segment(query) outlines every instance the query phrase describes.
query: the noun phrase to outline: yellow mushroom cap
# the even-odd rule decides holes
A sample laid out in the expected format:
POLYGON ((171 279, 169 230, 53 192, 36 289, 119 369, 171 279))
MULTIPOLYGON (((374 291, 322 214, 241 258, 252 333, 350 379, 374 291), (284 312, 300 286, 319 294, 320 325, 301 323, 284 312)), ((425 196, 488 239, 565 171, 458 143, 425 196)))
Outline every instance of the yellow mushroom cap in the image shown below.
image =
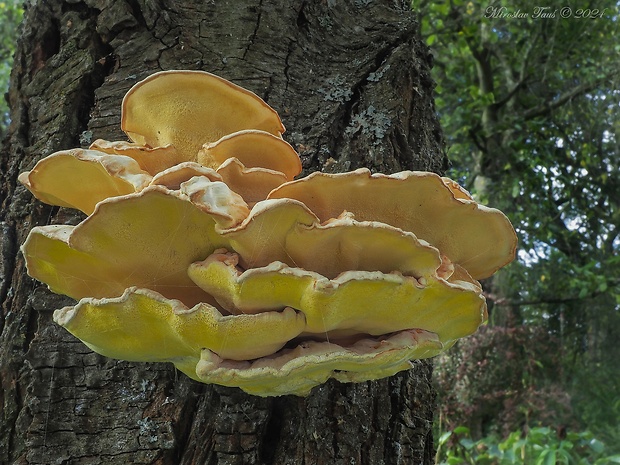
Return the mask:
POLYGON ((225 183, 217 181, 211 181, 207 178, 203 176, 196 176, 180 184, 180 192, 186 196, 192 204, 213 217, 217 224, 218 229, 234 227, 244 220, 248 215, 250 211, 247 205, 241 196, 230 189, 225 183))
POLYGON ((277 113, 255 94, 215 75, 202 71, 172 70, 159 72, 151 75, 131 88, 125 96, 122 104, 121 127, 133 141, 143 146, 156 147, 171 144, 180 152, 186 161, 195 161, 198 152, 204 144, 214 142, 228 134, 245 129, 257 129, 279 136, 285 129, 277 113))
POLYGON ((246 269, 265 266, 275 261, 280 261, 292 266, 314 271, 330 278, 348 270, 392 272, 397 270, 409 276, 422 277, 437 273, 445 278, 452 272, 450 263, 443 263, 437 250, 424 241, 420 241, 413 234, 382 223, 372 222, 358 222, 346 215, 323 223, 302 203, 291 199, 272 199, 259 202, 253 207, 251 213, 237 226, 221 232, 240 257, 240 265, 246 269))
POLYGON ((474 201, 474 199, 469 192, 452 179, 445 177, 441 178, 444 183, 450 190, 456 199, 459 199, 467 201, 474 201))
POLYGON ((247 168, 236 158, 230 158, 217 168, 217 172, 225 183, 235 192, 242 196, 248 205, 252 206, 259 201, 264 200, 271 191, 288 180, 286 176, 281 172, 259 167, 251 168, 247 168))
POLYGON ((340 174, 314 173, 304 178, 283 184, 270 193, 268 199, 287 198, 301 200, 322 222, 337 217, 344 211, 350 212, 357 221, 379 221, 413 233, 436 248, 451 261, 462 266, 476 279, 486 278, 515 258, 517 239, 515 231, 507 218, 501 211, 478 204, 468 198, 464 191, 449 185, 438 175, 428 172, 402 172, 391 175, 371 174, 369 170, 363 168, 352 172, 340 174))
POLYGON ((256 315, 223 315, 214 307, 205 303, 189 308, 177 300, 166 299, 155 291, 130 287, 118 298, 99 299, 83 298, 75 307, 66 307, 54 312, 54 320, 61 325, 95 351, 106 356, 124 360, 154 362, 170 361, 191 377, 197 379, 195 372, 202 348, 207 348, 224 358, 234 360, 254 359, 272 354, 303 331, 305 320, 303 315, 291 309, 286 309, 281 312, 267 312, 256 315))
POLYGON ((161 147, 149 147, 134 143, 122 141, 108 141, 101 139, 97 139, 91 144, 90 149, 95 150, 109 154, 113 154, 125 156, 132 158, 136 161, 143 170, 154 176, 158 173, 185 161, 177 150, 172 145, 168 145, 161 147))
POLYGON ((182 162, 158 173, 154 176, 149 185, 160 185, 172 190, 178 190, 183 183, 196 176, 206 178, 207 181, 217 182, 223 180, 221 176, 213 169, 204 167, 198 163, 192 162, 182 162))
POLYGON ((317 173, 292 182, 302 169, 298 153, 280 137, 285 130, 277 113, 256 95, 208 72, 196 71, 163 71, 136 84, 123 99, 121 125, 133 142, 94 141, 90 150, 78 149, 51 154, 18 178, 39 200, 58 205, 78 208, 90 215, 77 226, 46 226, 33 228, 22 248, 29 274, 47 284, 51 290, 80 300, 77 305, 55 311, 54 320, 102 355, 134 361, 168 361, 195 380, 237 387, 256 395, 308 394, 310 389, 331 377, 346 383, 382 378, 410 367, 410 360, 434 356, 475 331, 487 318, 486 304, 478 278, 485 278, 515 257, 516 233, 500 211, 477 204, 469 193, 452 180, 431 173, 407 171, 390 175, 372 174, 366 169, 335 175, 317 173))
POLYGON ((54 153, 40 160, 31 171, 19 174, 18 180, 23 184, 41 201, 49 204, 78 209, 87 214, 91 214, 97 203, 107 198, 133 193, 146 187, 151 180, 150 174, 142 170, 136 161, 129 157, 110 155, 94 150, 73 149, 54 153))
MULTIPOLYGON (((190 306, 200 302, 214 303, 213 299, 190 280, 186 272, 188 265, 209 255, 215 250, 229 244, 214 230, 219 221, 228 224, 238 211, 234 203, 228 213, 223 205, 217 205, 210 211, 191 202, 184 192, 171 191, 161 186, 151 186, 136 194, 108 199, 99 203, 94 213, 77 226, 45 226, 33 228, 22 248, 29 275, 47 284, 53 291, 78 299, 88 297, 103 298, 120 296, 126 288, 133 286, 154 290, 168 298, 180 300, 190 306)), ((197 196, 200 201, 209 196, 208 185, 188 185, 188 194, 197 196)), ((210 183, 215 189, 213 196, 223 201, 221 183, 210 183)))
POLYGON ((206 166, 217 168, 229 158, 236 158, 247 168, 264 168, 283 173, 289 182, 301 172, 302 168, 299 156, 292 146, 281 138, 264 131, 250 129, 240 131, 224 136, 216 142, 205 144, 198 154, 198 162, 206 166))

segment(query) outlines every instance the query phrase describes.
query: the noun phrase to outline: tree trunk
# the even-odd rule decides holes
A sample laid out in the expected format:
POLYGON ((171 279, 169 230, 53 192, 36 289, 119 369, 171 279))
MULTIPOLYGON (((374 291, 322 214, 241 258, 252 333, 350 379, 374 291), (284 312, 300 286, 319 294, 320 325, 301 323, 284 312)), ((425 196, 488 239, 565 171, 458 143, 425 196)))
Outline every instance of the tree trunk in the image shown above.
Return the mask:
POLYGON ((200 69, 213 72, 257 93, 279 112, 288 131, 284 136, 302 156, 304 173, 319 170, 334 172, 365 166, 384 173, 412 169, 440 172, 446 167, 441 134, 434 112, 429 54, 419 40, 417 24, 407 1, 199 0, 39 0, 28 3, 11 80, 12 121, 1 157, 2 182, 1 187, 0 299, 4 319, 0 321, 0 464, 429 464, 433 462, 432 425, 434 393, 431 384, 431 362, 413 362, 413 369, 388 379, 357 384, 326 383, 306 397, 258 398, 236 389, 200 384, 175 371, 171 365, 120 362, 97 355, 50 320, 53 310, 73 303, 28 277, 18 248, 33 225, 75 223, 81 219, 76 212, 40 204, 16 181, 17 174, 31 168, 37 160, 57 150, 87 145, 93 139, 126 140, 120 129, 120 101, 127 90, 139 80, 160 69, 200 69))

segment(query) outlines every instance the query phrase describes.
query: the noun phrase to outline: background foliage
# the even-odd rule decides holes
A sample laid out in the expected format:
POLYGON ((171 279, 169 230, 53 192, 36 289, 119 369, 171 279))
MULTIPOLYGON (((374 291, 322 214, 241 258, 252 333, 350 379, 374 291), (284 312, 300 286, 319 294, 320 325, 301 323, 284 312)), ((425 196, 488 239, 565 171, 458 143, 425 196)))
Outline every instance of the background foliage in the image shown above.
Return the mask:
POLYGON ((618 5, 617 1, 571 2, 569 10, 553 6, 543 12, 538 1, 482 4, 459 0, 434 2, 414 1, 413 7, 421 13, 422 31, 435 57, 436 102, 448 143, 449 156, 453 165, 448 175, 460 181, 481 201, 503 210, 515 225, 520 239, 518 261, 484 284, 490 308, 490 326, 443 357, 437 367, 442 431, 449 431, 463 425, 473 441, 492 436, 506 440, 516 433, 525 438, 530 428, 544 425, 559 433, 589 429, 613 450, 620 451, 620 369, 617 342, 620 338, 620 235, 620 90, 620 55, 618 5))
POLYGON ((0 140, 5 132, 9 122, 8 107, 4 94, 8 88, 9 79, 12 63, 12 57, 15 50, 15 46, 17 38, 17 28, 23 13, 21 2, 14 0, 0 1, 0 91, 2 94, 0 101, 0 140))
POLYGON ((457 427, 454 431, 446 432, 439 439, 438 444, 440 455, 443 447, 452 442, 451 448, 447 450, 446 459, 439 465, 461 465, 465 464, 478 465, 555 465, 559 464, 584 465, 610 465, 620 463, 620 455, 608 455, 604 444, 588 432, 570 432, 559 438, 553 429, 546 427, 536 427, 523 434, 517 431, 509 434, 506 438, 491 436, 475 441, 471 439, 469 430, 465 427, 457 427))

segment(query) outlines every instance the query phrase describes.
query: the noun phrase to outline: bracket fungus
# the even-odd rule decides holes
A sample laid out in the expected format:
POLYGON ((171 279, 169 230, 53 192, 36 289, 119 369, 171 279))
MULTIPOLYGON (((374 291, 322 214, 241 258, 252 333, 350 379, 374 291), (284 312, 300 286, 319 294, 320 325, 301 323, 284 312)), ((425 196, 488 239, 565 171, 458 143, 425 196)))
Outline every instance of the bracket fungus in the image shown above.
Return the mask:
POLYGON ((202 146, 216 141, 223 137, 245 129, 261 130, 277 136, 281 135, 285 129, 277 113, 255 94, 215 75, 199 71, 163 71, 152 75, 133 86, 127 93, 122 101, 121 127, 133 141, 139 144, 152 147, 172 145, 187 158, 195 157, 202 146))
POLYGON ((53 319, 99 354, 134 361, 170 362, 196 381, 238 387, 258 396, 303 395, 330 378, 349 383, 377 379, 408 369, 411 360, 435 356, 475 330, 486 321, 486 305, 478 279, 486 278, 515 257, 516 233, 502 212, 478 204, 457 183, 432 173, 407 171, 390 175, 373 174, 364 169, 336 175, 317 173, 295 180, 302 168, 297 152, 281 138, 284 128, 276 112, 254 94, 209 73, 197 71, 164 71, 150 76, 129 90, 122 104, 122 128, 133 142, 96 140, 90 148, 58 152, 40 160, 33 169, 18 178, 40 201, 81 210, 88 216, 77 226, 39 226, 32 229, 22 248, 29 274, 57 292, 79 300, 76 305, 55 311, 53 319))
POLYGON ((19 175, 18 180, 23 184, 41 201, 49 204, 78 209, 89 215, 93 212, 98 202, 109 197, 122 195, 141 190, 148 185, 151 179, 150 175, 142 170, 136 161, 130 157, 109 155, 95 150, 72 149, 55 153, 41 160, 32 170, 19 175), (77 190, 74 186, 75 180, 79 182, 81 187, 77 190))

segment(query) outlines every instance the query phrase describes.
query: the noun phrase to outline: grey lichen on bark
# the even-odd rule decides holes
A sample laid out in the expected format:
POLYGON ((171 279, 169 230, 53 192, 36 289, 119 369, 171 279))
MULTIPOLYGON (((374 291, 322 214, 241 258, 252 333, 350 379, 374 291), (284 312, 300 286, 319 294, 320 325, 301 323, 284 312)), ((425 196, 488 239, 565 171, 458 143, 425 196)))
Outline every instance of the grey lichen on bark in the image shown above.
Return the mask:
POLYGON ((212 72, 256 92, 278 110, 288 131, 284 136, 301 154, 305 174, 317 170, 336 172, 364 166, 383 172, 418 169, 441 172, 446 165, 440 129, 434 112, 429 53, 418 39, 416 22, 407 1, 322 1, 246 0, 231 2, 192 0, 43 0, 28 3, 11 82, 12 124, 2 152, 1 271, 0 401, 0 463, 213 464, 396 464, 432 462, 431 427, 434 397, 430 362, 413 362, 411 371, 381 381, 347 385, 331 382, 314 390, 309 397, 256 398, 235 389, 197 384, 167 366, 121 362, 101 357, 51 322, 51 310, 73 303, 28 278, 18 249, 32 225, 75 223, 81 218, 75 212, 51 207, 35 202, 15 178, 45 155, 95 139, 122 140, 119 109, 123 95, 135 82, 160 69, 200 69, 212 72))

